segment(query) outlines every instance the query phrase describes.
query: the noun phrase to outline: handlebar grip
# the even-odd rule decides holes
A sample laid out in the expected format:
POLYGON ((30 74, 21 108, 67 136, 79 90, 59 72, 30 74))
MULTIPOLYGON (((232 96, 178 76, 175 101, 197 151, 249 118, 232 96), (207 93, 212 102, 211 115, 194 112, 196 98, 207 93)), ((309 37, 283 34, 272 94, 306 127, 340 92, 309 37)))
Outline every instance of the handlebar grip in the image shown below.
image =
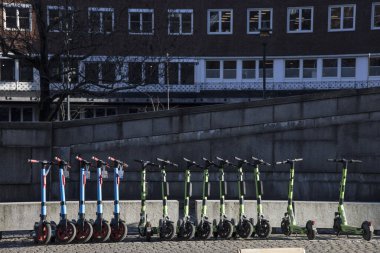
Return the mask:
POLYGON ((338 160, 336 159, 327 159, 328 162, 336 162, 338 160))
POLYGON ((112 161, 116 161, 116 159, 110 156, 107 158, 112 161))
POLYGON ((79 156, 74 157, 79 161, 83 161, 84 159, 79 156))
POLYGON ((97 162, 101 160, 100 159, 94 156, 93 155, 91 159, 97 162))
POLYGON ((276 165, 279 165, 285 163, 283 162, 276 162, 276 165))
POLYGON ((57 157, 54 157, 55 160, 59 162, 62 162, 63 160, 56 156, 57 157))
POLYGON ((362 161, 360 160, 353 160, 353 159, 349 161, 352 163, 362 163, 362 161))
POLYGON ((298 161, 303 161, 303 158, 297 158, 295 159, 292 160, 297 162, 298 161))
POLYGON ((235 158, 234 156, 235 160, 240 161, 244 161, 244 160, 240 158, 235 156, 235 158))
POLYGON ((39 160, 29 159, 28 158, 28 163, 39 163, 40 161, 39 160))
POLYGON ((223 159, 217 156, 216 159, 219 161, 225 161, 223 159))

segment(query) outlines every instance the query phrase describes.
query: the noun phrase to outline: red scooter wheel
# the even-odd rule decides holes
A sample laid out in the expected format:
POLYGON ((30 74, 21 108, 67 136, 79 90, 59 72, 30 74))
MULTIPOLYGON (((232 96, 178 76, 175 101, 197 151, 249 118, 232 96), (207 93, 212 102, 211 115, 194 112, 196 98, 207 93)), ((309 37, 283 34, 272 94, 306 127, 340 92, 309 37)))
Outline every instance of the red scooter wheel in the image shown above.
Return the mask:
POLYGON ((91 238, 93 234, 93 228, 90 222, 86 220, 84 220, 83 223, 83 227, 79 224, 77 222, 76 226, 77 232, 75 239, 76 241, 80 243, 84 243, 88 242, 91 238))
POLYGON ((73 241, 76 235, 76 228, 74 224, 68 220, 67 225, 68 226, 64 226, 64 224, 58 224, 57 228, 56 229, 55 237, 58 243, 68 244, 69 243, 73 241))
POLYGON ((34 242, 40 244, 45 244, 45 245, 49 243, 51 238, 52 233, 51 226, 49 223, 41 223, 37 228, 36 226, 35 233, 34 242))
POLYGON ((94 229, 93 236, 93 240, 96 242, 104 242, 108 240, 110 236, 111 232, 111 228, 108 222, 104 220, 102 222, 101 230, 94 229))
POLYGON ((127 227, 124 221, 119 221, 119 225, 118 228, 116 224, 111 224, 111 233, 110 237, 111 241, 115 242, 119 242, 125 239, 127 234, 127 227))

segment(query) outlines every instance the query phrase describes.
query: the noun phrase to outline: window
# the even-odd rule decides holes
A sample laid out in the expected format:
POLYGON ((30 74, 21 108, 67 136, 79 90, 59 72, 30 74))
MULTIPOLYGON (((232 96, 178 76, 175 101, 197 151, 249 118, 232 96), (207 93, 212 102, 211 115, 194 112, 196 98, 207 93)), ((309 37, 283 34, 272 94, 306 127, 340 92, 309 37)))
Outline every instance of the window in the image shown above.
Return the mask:
POLYGON ((140 62, 131 62, 129 63, 128 64, 128 75, 129 83, 134 84, 141 84, 142 82, 142 63, 140 62))
POLYGON ((248 9, 248 15, 247 13, 248 19, 248 26, 247 24, 248 30, 248 34, 257 34, 259 33, 261 29, 272 29, 272 9, 248 9))
POLYGON ((11 108, 11 121, 14 122, 20 122, 21 120, 21 108, 11 108))
POLYGON ((312 32, 313 30, 313 7, 296 7, 294 8, 288 8, 288 24, 287 29, 288 33, 307 32, 312 32))
POLYGON ((341 62, 341 77, 355 77, 356 75, 356 59, 354 58, 349 58, 345 59, 342 59, 341 62))
MULTIPOLYGON (((269 78, 273 78, 273 60, 266 60, 266 77, 269 78)), ((263 61, 260 61, 259 66, 259 78, 262 78, 263 76, 263 65, 264 67, 263 61)))
POLYGON ((33 68, 31 64, 25 60, 20 60, 19 63, 19 81, 22 82, 33 82, 33 68))
POLYGON ((195 66, 194 63, 181 63, 180 66, 181 70, 180 72, 180 76, 181 84, 194 84, 194 75, 195 71, 194 70, 195 66))
POLYGON ((380 2, 377 2, 372 4, 372 22, 371 26, 373 30, 378 29, 380 29, 380 2))
POLYGON ((224 61, 223 66, 224 67, 223 74, 223 78, 226 79, 236 79, 236 61, 224 61))
POLYGON ((220 78, 220 61, 206 61, 206 78, 220 78))
POLYGON ((153 19, 154 15, 152 9, 130 9, 129 12, 129 32, 132 34, 153 34, 154 25, 154 21, 153 19))
POLYGON ((90 7, 88 10, 89 24, 89 32, 92 33, 110 33, 114 31, 114 12, 113 8, 94 8, 90 7))
POLYGON ((106 110, 107 116, 117 115, 116 114, 116 108, 107 108, 106 110))
POLYGON ((151 63, 147 62, 146 64, 145 62, 144 74, 145 72, 145 84, 158 84, 159 82, 159 73, 158 68, 159 70, 159 64, 157 63, 151 63))
POLYGON ((351 31, 355 30, 356 5, 345 5, 341 6, 329 6, 329 31, 351 31))
POLYGON ((9 108, 7 107, 0 107, 0 122, 9 122, 9 108))
POLYGON ((51 59, 50 62, 49 66, 50 72, 50 81, 52 82, 59 83, 64 81, 68 81, 71 83, 76 83, 78 82, 79 70, 79 60, 76 58, 71 58, 67 60, 67 58, 60 58, 58 59, 51 59), (65 80, 68 76, 69 80, 65 80))
POLYGON ((31 13, 31 5, 29 4, 23 4, 19 3, 9 4, 5 3, 4 5, 5 23, 5 28, 11 30, 32 30, 31 23, 32 18, 31 13))
POLYGON ((179 63, 169 63, 169 70, 167 69, 167 65, 165 63, 165 85, 169 81, 169 84, 179 84, 179 63), (167 78, 167 72, 168 70, 169 72, 169 80, 167 78))
MULTIPOLYGON (((174 62, 176 63, 169 63, 169 84, 183 84, 187 85, 194 84, 194 63, 188 63, 182 62, 184 63, 180 63, 174 62)), ((167 82, 167 71, 166 66, 168 65, 165 65, 165 85, 167 82)))
POLYGON ((10 107, 12 108, 6 107, 0 107, 0 122, 11 122, 9 121, 16 122, 23 122, 21 121, 28 122, 33 121, 33 108, 29 107, 10 107))
POLYGON ((168 33, 172 35, 191 35, 193 32, 193 10, 169 10, 169 15, 168 19, 169 19, 168 29, 169 29, 168 33))
POLYGON ((12 59, 0 59, 1 68, 0 69, 0 81, 15 81, 15 61, 12 59))
POLYGON ((337 77, 338 75, 338 60, 336 59, 323 59, 323 63, 322 76, 325 77, 337 77))
POLYGON ((33 121, 33 108, 23 108, 23 120, 24 122, 29 121, 33 121))
POLYGON ((255 79, 256 77, 256 62, 252 60, 253 61, 243 61, 242 64, 242 78, 245 79, 255 79))
POLYGON ((369 73, 370 76, 380 76, 380 57, 376 57, 374 58, 370 58, 370 62, 369 73))
POLYGON ((72 7, 58 6, 48 6, 47 9, 47 23, 49 27, 49 31, 55 32, 64 31, 72 31, 73 27, 74 12, 72 7))
POLYGON ((299 78, 300 76, 300 60, 285 60, 285 78, 299 78))
POLYGON ((233 11, 231 10, 208 10, 208 34, 232 34, 233 30, 232 26, 233 24, 233 11))
POLYGON ((103 83, 101 84, 114 83, 116 80, 116 64, 111 62, 86 62, 85 65, 85 77, 86 83, 103 83))
POLYGON ((303 78, 317 78, 317 60, 313 59, 309 59, 307 60, 303 60, 303 78))

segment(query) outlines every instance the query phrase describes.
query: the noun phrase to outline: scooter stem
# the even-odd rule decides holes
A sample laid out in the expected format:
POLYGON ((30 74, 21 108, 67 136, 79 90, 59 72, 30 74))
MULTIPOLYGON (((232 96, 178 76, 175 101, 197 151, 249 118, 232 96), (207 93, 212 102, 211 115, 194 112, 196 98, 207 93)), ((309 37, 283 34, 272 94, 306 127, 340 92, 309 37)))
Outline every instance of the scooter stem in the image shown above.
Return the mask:
POLYGON ((189 169, 188 168, 185 172, 185 188, 184 205, 184 218, 188 217, 189 215, 189 203, 190 195, 189 197, 190 183, 191 173, 189 169))
POLYGON ((296 225, 292 203, 293 203, 293 195, 294 181, 295 167, 295 163, 294 161, 288 164, 290 164, 290 176, 289 180, 288 197, 288 203, 287 212, 289 216, 290 220, 290 224, 295 225, 296 225))
POLYGON ((102 197, 102 186, 103 180, 101 170, 102 172, 102 167, 100 166, 98 166, 97 171, 97 179, 98 177, 97 184, 97 216, 99 217, 103 214, 102 197))
POLYGON ((239 166, 238 170, 239 176, 238 186, 239 190, 239 202, 240 206, 239 209, 239 218, 241 219, 245 212, 244 207, 244 192, 242 192, 243 183, 244 177, 243 179, 244 175, 242 166, 239 166))
POLYGON ((203 189, 202 203, 201 218, 202 219, 206 216, 207 212, 207 204, 206 206, 208 196, 207 195, 206 190, 207 190, 206 188, 209 182, 208 183, 209 178, 209 174, 208 169, 205 169, 203 175, 204 178, 203 189))
POLYGON ((161 167, 162 183, 162 191, 163 209, 163 218, 165 219, 168 215, 167 199, 166 190, 164 189, 166 186, 166 171, 165 166, 163 166, 161 167))
POLYGON ((346 163, 343 163, 342 176, 341 180, 340 189, 339 202, 338 211, 340 215, 342 222, 343 225, 347 225, 347 221, 344 206, 344 199, 346 182, 348 165, 348 162, 344 162, 346 163))
POLYGON ((262 215, 263 211, 262 210, 261 195, 259 191, 259 187, 258 183, 260 180, 259 165, 257 164, 254 170, 255 182, 256 191, 257 207, 257 213, 258 219, 260 219, 262 215))
POLYGON ((59 170, 59 174, 60 190, 60 196, 61 202, 60 209, 60 215, 61 219, 66 219, 67 217, 66 203, 65 196, 65 177, 63 172, 63 168, 60 166, 59 170))

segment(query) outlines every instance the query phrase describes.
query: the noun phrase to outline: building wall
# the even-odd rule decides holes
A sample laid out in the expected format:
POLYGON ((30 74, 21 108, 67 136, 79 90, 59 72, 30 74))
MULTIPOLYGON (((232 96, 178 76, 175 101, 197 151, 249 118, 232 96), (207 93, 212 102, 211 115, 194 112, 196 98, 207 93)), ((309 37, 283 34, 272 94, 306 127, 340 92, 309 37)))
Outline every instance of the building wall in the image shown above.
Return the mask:
MULTIPOLYGON (((326 162, 327 158, 343 157, 363 160, 363 164, 350 166, 349 171, 346 199, 350 201, 379 201, 379 186, 380 176, 378 172, 379 157, 379 105, 380 93, 379 89, 356 91, 343 91, 299 96, 236 104, 211 106, 131 115, 122 115, 103 118, 49 124, 31 123, 27 125, 20 123, 11 123, 1 132, 2 146, 0 171, 3 175, 0 187, 2 191, 1 201, 35 201, 39 200, 38 177, 38 167, 31 168, 26 162, 27 158, 48 159, 57 155, 69 160, 73 167, 70 180, 67 185, 67 195, 69 200, 78 200, 78 165, 74 157, 79 154, 88 159, 93 155, 105 159, 110 155, 123 159, 130 164, 121 188, 121 199, 139 199, 139 167, 132 159, 148 159, 154 161, 156 157, 169 159, 181 165, 179 169, 168 169, 168 177, 171 187, 171 199, 182 199, 184 157, 200 162, 202 157, 213 158, 220 156, 233 161, 235 155, 246 159, 253 155, 264 159, 273 164, 277 161, 289 158, 303 157, 304 161, 296 165, 295 200, 337 200, 341 168, 339 166, 326 162)), ((262 178, 264 182, 265 199, 286 199, 287 193, 288 168, 283 166, 262 167, 262 178)), ((148 172, 149 186, 149 199, 160 199, 160 173, 153 169, 148 172)), ((237 198, 236 177, 236 169, 227 169, 228 191, 228 199, 237 198)), ((57 176, 53 169, 49 183, 50 200, 57 200, 59 196, 57 176)), ((201 198, 201 171, 192 171, 193 180, 194 198, 201 198)), ((247 199, 254 197, 253 176, 247 169, 246 177, 248 193, 247 199)), ((217 199, 217 172, 212 169, 210 179, 212 183, 211 199, 217 199)), ((88 199, 96 199, 96 183, 90 177, 87 193, 88 199)), ((111 181, 105 180, 104 195, 105 199, 112 199, 111 181)))

